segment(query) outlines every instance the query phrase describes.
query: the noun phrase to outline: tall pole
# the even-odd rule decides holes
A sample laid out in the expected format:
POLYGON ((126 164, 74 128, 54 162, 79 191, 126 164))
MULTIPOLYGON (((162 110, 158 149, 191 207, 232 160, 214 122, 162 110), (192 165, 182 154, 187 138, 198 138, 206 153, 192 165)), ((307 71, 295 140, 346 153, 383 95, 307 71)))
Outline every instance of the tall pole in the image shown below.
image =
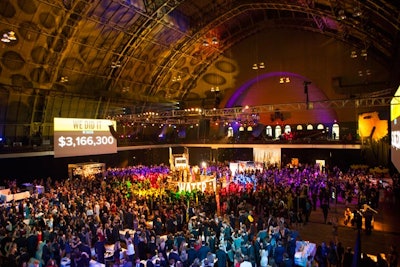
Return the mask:
POLYGON ((304 84, 304 92, 306 95, 306 109, 309 109, 309 98, 308 85, 312 83, 308 81, 304 81, 303 86, 304 84))

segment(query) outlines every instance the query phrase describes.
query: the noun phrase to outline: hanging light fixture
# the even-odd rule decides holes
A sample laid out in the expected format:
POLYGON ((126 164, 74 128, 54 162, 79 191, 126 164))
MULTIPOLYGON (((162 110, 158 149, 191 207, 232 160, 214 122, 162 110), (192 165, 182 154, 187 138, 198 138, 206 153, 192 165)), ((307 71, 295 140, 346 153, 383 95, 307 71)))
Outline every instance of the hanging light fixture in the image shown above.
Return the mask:
POLYGON ((361 8, 357 6, 353 8, 353 17, 360 17, 362 14, 361 8))
POLYGON ((357 53, 354 49, 353 51, 351 51, 350 57, 353 58, 357 58, 357 53))
POLYGON ((1 39, 2 42, 6 43, 10 43, 11 40, 10 40, 8 35, 6 33, 4 34, 3 35, 1 39))
POLYGON ((337 20, 345 20, 347 17, 344 10, 342 9, 341 8, 338 12, 337 20))
POLYGON ((265 65, 264 62, 259 62, 261 63, 255 63, 252 65, 252 69, 255 70, 261 69, 265 69, 265 65))
POLYGON ((284 83, 290 83, 290 77, 285 77, 287 76, 283 77, 280 77, 279 82, 279 83, 283 84, 284 83))
POLYGON ((360 55, 360 56, 365 57, 367 57, 368 56, 367 49, 362 49, 360 55))
POLYGON ((172 79, 172 83, 173 82, 181 81, 181 77, 179 74, 178 76, 174 76, 172 79))
POLYGON ((17 39, 15 35, 15 32, 13 31, 9 31, 8 34, 8 39, 11 41, 16 41, 17 39))
POLYGON ((121 67, 121 62, 120 61, 116 61, 111 63, 111 68, 117 68, 121 67))
POLYGON ((17 38, 14 31, 10 31, 8 32, 3 34, 1 40, 1 41, 5 43, 9 43, 17 40, 17 38))
POLYGON ((216 92, 216 93, 220 91, 220 89, 217 85, 216 87, 211 87, 211 92, 216 92))

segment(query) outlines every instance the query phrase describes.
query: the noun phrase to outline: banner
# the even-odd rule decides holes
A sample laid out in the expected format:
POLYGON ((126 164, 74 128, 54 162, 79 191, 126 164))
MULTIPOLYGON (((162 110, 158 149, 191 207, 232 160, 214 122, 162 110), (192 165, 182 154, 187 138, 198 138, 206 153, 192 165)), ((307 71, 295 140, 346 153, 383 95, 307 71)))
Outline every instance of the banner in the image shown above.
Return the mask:
POLYGON ((203 192, 207 190, 213 190, 215 193, 216 189, 216 181, 214 177, 210 178, 212 179, 208 179, 200 182, 178 182, 176 183, 179 189, 179 191, 190 191, 188 192, 195 190, 201 191, 203 192))

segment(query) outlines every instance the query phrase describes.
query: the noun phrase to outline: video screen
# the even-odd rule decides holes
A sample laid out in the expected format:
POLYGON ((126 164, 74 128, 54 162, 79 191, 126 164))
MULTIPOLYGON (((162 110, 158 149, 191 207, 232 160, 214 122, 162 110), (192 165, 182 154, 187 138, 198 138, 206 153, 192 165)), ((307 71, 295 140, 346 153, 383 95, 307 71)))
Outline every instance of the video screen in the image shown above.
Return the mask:
POLYGON ((65 157, 89 155, 106 154, 117 153, 117 141, 112 134, 111 129, 116 129, 116 121, 108 120, 92 119, 70 118, 54 118, 54 157, 65 157))
POLYGON ((391 160, 393 164, 397 169, 399 172, 400 168, 400 87, 399 87, 391 101, 390 110, 391 132, 391 160))

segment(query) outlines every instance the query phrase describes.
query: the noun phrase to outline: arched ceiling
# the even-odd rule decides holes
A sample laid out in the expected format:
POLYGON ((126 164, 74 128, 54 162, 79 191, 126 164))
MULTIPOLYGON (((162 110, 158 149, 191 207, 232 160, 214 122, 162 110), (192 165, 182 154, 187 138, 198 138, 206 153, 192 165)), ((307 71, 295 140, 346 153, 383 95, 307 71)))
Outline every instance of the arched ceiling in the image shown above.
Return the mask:
POLYGON ((400 81, 400 30, 400 9, 398 1, 346 0, 283 0, 267 1, 237 0, 100 0, 2 0, 0 4, 0 31, 3 36, 13 31, 18 40, 0 43, 0 82, 2 91, 22 91, 30 95, 44 91, 51 94, 102 100, 114 107, 123 106, 142 111, 151 108, 171 107, 178 101, 190 101, 201 77, 205 74, 217 60, 235 45, 265 29, 298 29, 325 35, 359 50, 368 49, 368 54, 385 67, 389 73, 387 80, 388 86, 394 86, 400 81))

